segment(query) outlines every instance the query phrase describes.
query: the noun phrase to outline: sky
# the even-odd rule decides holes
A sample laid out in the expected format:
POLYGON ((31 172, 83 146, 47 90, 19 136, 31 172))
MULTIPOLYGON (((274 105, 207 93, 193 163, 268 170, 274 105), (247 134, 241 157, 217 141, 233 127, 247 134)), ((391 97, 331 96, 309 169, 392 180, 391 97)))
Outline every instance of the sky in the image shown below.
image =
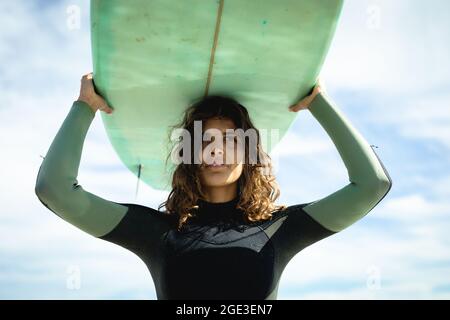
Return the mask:
MULTIPOLYGON (((450 106, 450 68, 449 63, 450 3, 445 0, 347 0, 321 75, 329 95, 368 142, 377 146, 376 151, 393 180, 393 187, 384 200, 365 217, 350 227, 303 250, 292 260, 283 273, 278 294, 278 299, 450 299, 450 106)), ((89 27, 89 1, 14 1, 0 0, 0 111, 0 200, 0 299, 156 299, 153 282, 145 265, 138 257, 122 248, 84 233, 56 216, 40 203, 34 192, 36 176, 43 157, 78 94, 81 75, 92 70, 89 27), (75 11, 79 13, 80 21, 69 20, 75 11)), ((293 204, 309 202, 330 194, 348 183, 347 171, 330 139, 310 113, 302 112, 297 118, 288 133, 274 151, 278 159, 276 175, 281 189, 280 203, 293 204)), ((78 179, 86 190, 116 202, 132 202, 156 208, 168 193, 141 184, 137 199, 135 195, 136 178, 121 162, 108 141, 100 116, 96 115, 85 141, 78 179)))

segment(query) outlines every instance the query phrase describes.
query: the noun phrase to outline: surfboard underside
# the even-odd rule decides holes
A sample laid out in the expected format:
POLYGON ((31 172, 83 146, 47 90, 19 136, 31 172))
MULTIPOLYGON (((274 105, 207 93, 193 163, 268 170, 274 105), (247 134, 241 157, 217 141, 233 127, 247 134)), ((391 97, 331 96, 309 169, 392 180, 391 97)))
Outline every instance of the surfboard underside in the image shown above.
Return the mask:
MULTIPOLYGON (((344 0, 279 0, 275 1, 227 0, 206 1, 202 0, 177 1, 159 0, 91 0, 91 33, 94 81, 97 89, 116 111, 111 115, 101 114, 109 140, 122 161, 136 175, 140 174, 140 179, 155 189, 170 190, 173 165, 166 166, 165 161, 170 150, 169 137, 169 127, 179 122, 185 108, 205 95, 222 94, 235 98, 247 108, 256 127, 267 132, 276 128, 280 139, 286 133, 296 115, 286 109, 311 90, 319 74, 333 37, 344 0)), ((265 150, 270 152, 276 144, 263 142, 265 150)))

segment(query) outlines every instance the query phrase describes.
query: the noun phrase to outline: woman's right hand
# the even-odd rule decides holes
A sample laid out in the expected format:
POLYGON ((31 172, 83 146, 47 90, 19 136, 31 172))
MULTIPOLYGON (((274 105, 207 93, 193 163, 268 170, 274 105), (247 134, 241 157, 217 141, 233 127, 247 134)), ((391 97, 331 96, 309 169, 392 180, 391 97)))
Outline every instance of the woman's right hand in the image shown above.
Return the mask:
POLYGON ((110 114, 114 111, 106 102, 103 97, 96 93, 94 86, 93 80, 92 73, 89 73, 82 76, 81 83, 80 93, 78 101, 82 101, 89 105, 89 106, 95 113, 98 109, 110 114))

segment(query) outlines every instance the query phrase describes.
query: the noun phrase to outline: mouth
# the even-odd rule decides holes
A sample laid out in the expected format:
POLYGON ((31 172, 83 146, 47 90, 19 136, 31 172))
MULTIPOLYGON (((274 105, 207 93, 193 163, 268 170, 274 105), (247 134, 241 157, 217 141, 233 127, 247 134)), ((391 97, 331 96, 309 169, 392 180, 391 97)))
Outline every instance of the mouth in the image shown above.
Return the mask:
POLYGON ((214 164, 205 165, 205 168, 212 169, 217 169, 229 167, 227 166, 229 165, 217 163, 212 163, 214 164))

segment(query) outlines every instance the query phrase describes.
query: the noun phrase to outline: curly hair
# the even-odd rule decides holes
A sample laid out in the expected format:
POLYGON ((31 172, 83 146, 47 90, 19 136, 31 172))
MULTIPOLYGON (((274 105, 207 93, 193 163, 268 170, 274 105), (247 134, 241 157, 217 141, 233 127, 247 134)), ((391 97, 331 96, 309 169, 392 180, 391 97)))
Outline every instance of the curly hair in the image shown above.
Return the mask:
MULTIPOLYGON (((274 204, 280 193, 276 180, 272 173, 271 157, 263 151, 260 140, 260 133, 254 126, 245 107, 231 97, 220 95, 210 95, 201 99, 187 108, 180 123, 171 127, 173 129, 182 128, 188 131, 194 137, 194 121, 204 121, 210 118, 223 118, 232 120, 237 129, 247 130, 252 129, 256 132, 257 140, 254 145, 257 157, 256 163, 249 163, 250 143, 245 143, 245 159, 242 173, 238 180, 238 186, 239 200, 236 207, 244 211, 244 217, 247 222, 252 222, 271 219, 273 211, 284 210, 287 206, 274 204)), ((193 155, 191 155, 191 164, 181 163, 174 168, 172 179, 172 189, 166 201, 159 205, 159 209, 165 206, 168 214, 178 215, 178 228, 179 232, 182 227, 198 208, 197 201, 206 198, 199 177, 200 164, 194 164, 193 155)), ((170 153, 165 161, 169 161, 170 153)), ((190 145, 193 147, 193 140, 190 145)))

